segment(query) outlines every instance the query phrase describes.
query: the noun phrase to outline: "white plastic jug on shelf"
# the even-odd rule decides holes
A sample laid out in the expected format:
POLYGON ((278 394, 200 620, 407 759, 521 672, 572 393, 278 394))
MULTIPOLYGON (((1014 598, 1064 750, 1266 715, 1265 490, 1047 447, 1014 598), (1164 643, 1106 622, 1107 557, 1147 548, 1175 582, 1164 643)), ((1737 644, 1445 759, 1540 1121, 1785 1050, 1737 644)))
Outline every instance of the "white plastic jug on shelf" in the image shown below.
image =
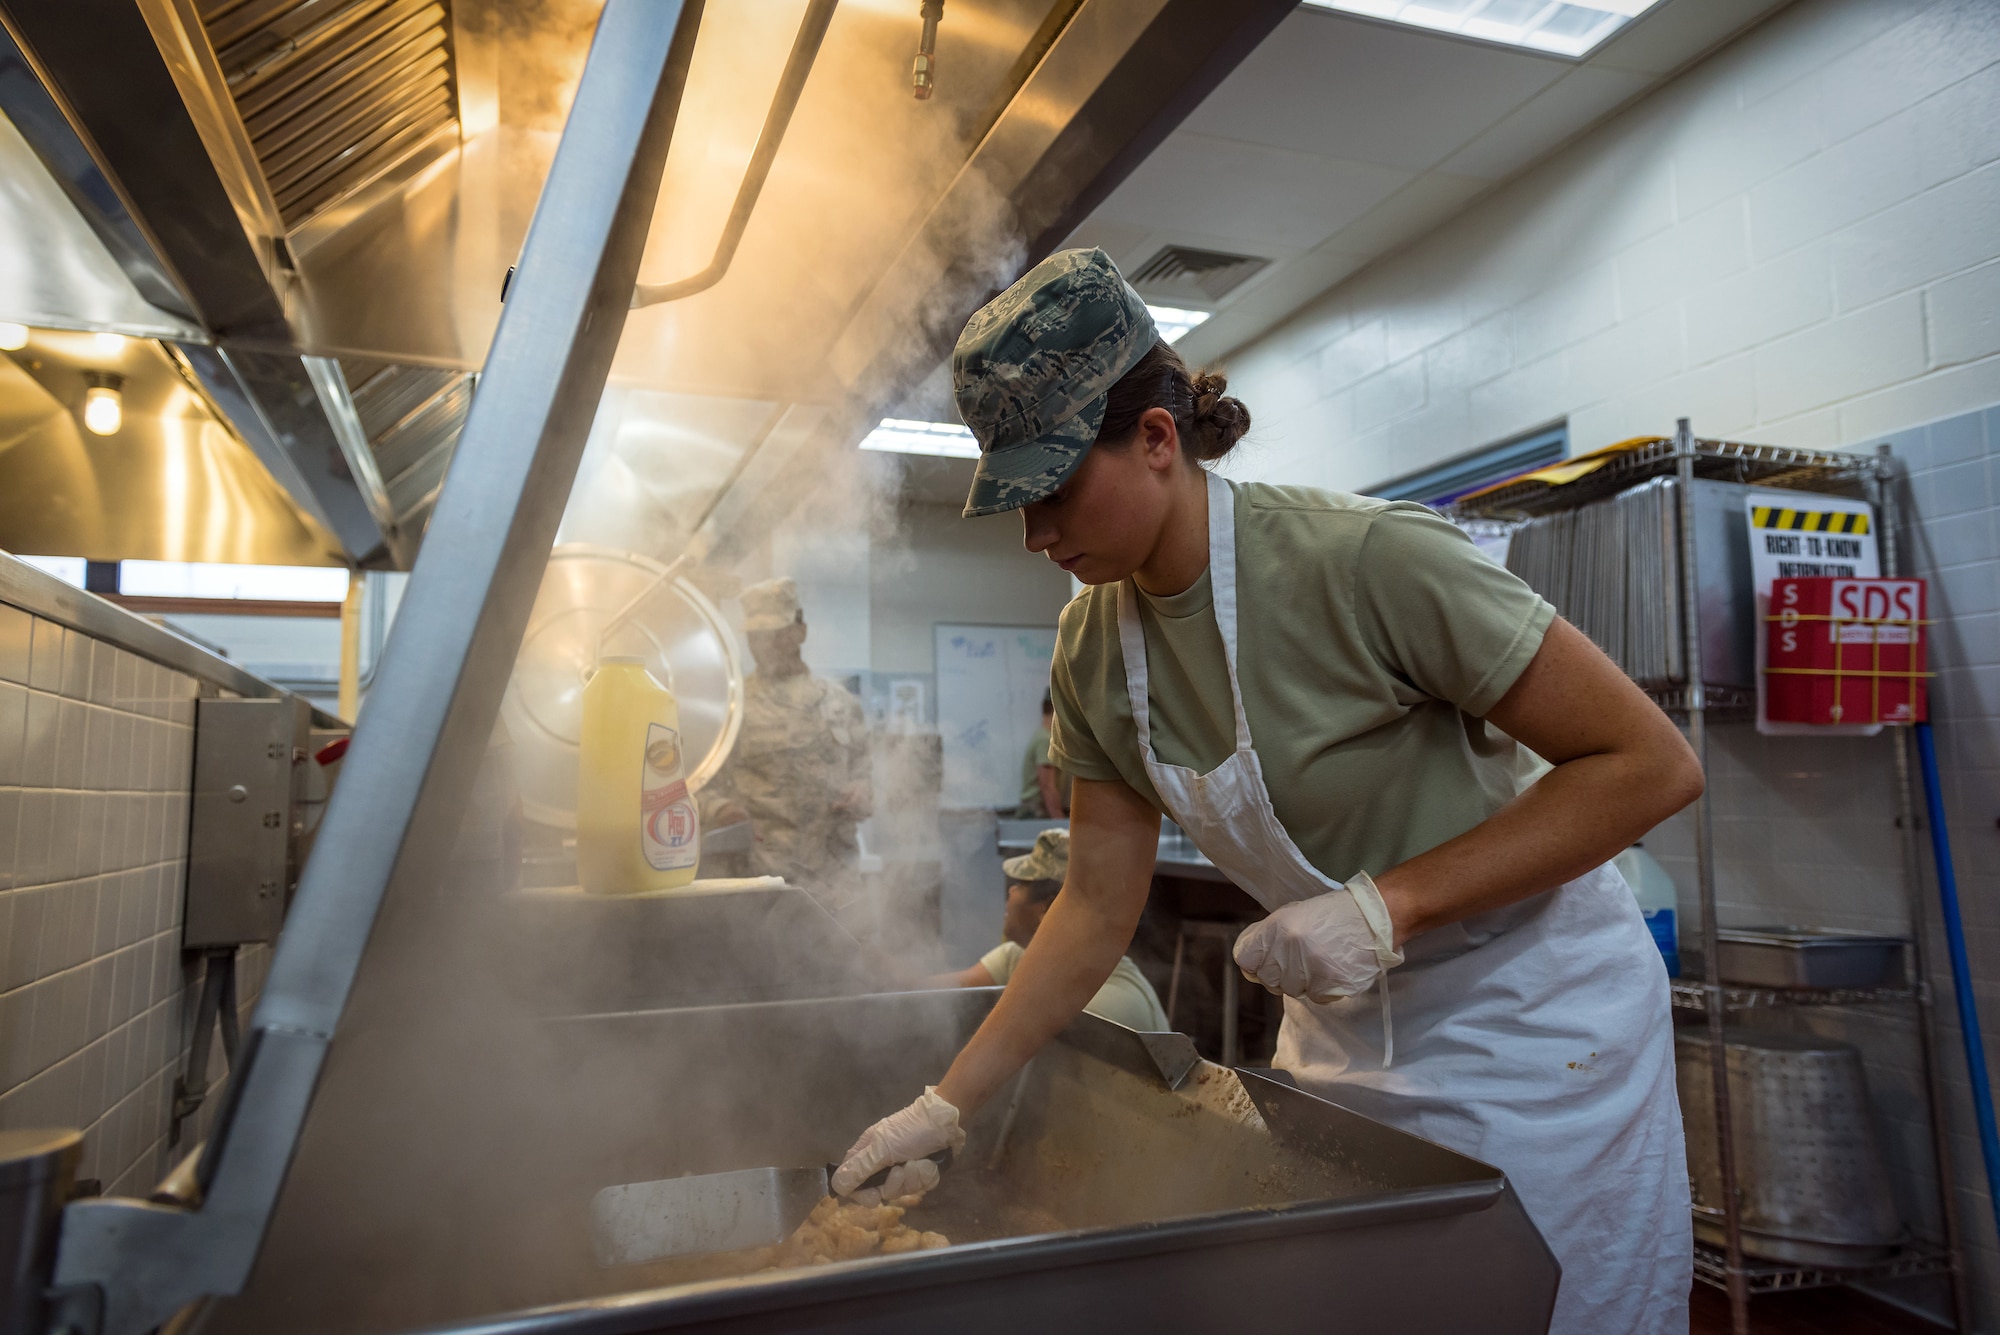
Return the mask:
POLYGON ((1676 917, 1677 891, 1673 880, 1660 863, 1637 843, 1614 858, 1614 865, 1632 889, 1663 958, 1669 977, 1678 977, 1680 973, 1676 917))

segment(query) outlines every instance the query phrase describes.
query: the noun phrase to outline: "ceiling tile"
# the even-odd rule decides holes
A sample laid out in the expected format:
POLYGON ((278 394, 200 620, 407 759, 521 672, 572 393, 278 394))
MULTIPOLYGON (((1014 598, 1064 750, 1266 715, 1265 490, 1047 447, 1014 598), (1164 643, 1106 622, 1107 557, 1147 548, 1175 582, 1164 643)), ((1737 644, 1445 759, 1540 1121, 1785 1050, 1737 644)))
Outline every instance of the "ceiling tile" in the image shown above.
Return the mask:
POLYGON ((1355 161, 1412 169, 1430 167, 1574 67, 1569 61, 1449 38, 1304 8, 1290 15, 1183 123, 1187 130, 1355 161))
POLYGON ((1625 26, 1590 56, 1590 65, 1656 75, 1670 74, 1708 51, 1739 35, 1754 23, 1787 4, 1791 0, 1667 0, 1625 26))
POLYGON ((1306 249, 1365 213, 1413 177, 1410 172, 1177 131, 1108 198, 1096 216, 1172 234, 1194 231, 1268 257, 1274 248, 1306 249))
POLYGON ((1149 226, 1125 223, 1099 216, 1092 216, 1079 225, 1062 243, 1062 249, 1097 247, 1103 249, 1122 270, 1134 269, 1147 260, 1158 250, 1149 226))
POLYGON ((1581 65, 1472 141, 1443 164, 1444 171, 1496 181, 1516 173, 1653 85, 1653 76, 1581 65))
POLYGON ((1183 337, 1176 347, 1191 364, 1209 362, 1257 336, 1367 264, 1371 256, 1338 251, 1324 246, 1281 267, 1268 270, 1228 306, 1183 337), (1283 275, 1276 281, 1267 276, 1275 271, 1283 275))

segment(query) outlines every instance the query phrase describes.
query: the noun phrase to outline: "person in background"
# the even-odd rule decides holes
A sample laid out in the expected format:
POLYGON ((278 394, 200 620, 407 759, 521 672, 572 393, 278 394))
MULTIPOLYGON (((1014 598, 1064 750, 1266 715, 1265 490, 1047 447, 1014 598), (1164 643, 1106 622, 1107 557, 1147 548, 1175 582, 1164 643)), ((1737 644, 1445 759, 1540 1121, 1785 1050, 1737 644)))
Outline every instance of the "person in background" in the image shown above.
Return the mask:
MULTIPOLYGON (((971 987, 1005 985, 1062 888, 1068 865, 1069 833, 1063 829, 1042 830, 1030 852, 1001 864, 1008 883, 1003 932, 1006 939, 968 969, 939 976, 934 982, 944 986, 971 987)), ((1120 958, 1109 976, 1083 1010, 1139 1032, 1162 1032, 1172 1028, 1156 992, 1128 955, 1120 958)))
POLYGON ((1051 694, 1045 692, 1041 708, 1041 721, 1024 754, 1020 803, 1015 813, 1017 819, 1067 819, 1070 779, 1052 763, 1050 751, 1054 710, 1051 694))
POLYGON ((749 869, 753 875, 776 875, 814 894, 829 910, 838 913, 860 893, 856 825, 872 813, 869 746, 864 712, 851 693, 810 673, 801 653, 808 632, 794 579, 778 578, 744 588, 745 633, 756 668, 746 681, 743 723, 732 755, 700 796, 704 825, 712 829, 751 820, 754 840, 749 869))

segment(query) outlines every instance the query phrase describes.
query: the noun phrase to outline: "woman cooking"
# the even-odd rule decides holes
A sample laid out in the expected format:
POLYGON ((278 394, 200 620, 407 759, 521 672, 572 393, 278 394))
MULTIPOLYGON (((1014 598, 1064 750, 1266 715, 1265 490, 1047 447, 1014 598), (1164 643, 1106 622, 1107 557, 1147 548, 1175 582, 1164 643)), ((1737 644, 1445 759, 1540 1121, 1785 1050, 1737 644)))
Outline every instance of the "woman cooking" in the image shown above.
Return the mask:
POLYGON ((1228 483, 1203 466, 1228 454, 1250 421, 1219 375, 1190 374, 1104 253, 1089 249, 1049 257, 971 319, 953 356, 956 399, 982 450, 966 515, 1022 511, 1026 542, 1091 587, 1064 610, 1053 671, 1054 761, 1074 778, 1068 879, 994 1009, 934 1089, 862 1134, 833 1181, 847 1191, 887 1164, 886 1196, 927 1190, 939 1180, 928 1155, 963 1141, 961 1125, 1090 1000, 1125 951, 1147 898, 1162 811, 1269 913, 1234 945, 1242 972, 1286 998, 1275 1064, 1310 1091, 1504 1169, 1562 1266, 1555 1332, 1684 1332, 1691 1275, 1690 1219, 1666 977, 1637 905, 1608 860, 1700 793, 1701 768, 1673 724, 1588 640, 1442 518, 1419 506, 1301 488, 1228 483))

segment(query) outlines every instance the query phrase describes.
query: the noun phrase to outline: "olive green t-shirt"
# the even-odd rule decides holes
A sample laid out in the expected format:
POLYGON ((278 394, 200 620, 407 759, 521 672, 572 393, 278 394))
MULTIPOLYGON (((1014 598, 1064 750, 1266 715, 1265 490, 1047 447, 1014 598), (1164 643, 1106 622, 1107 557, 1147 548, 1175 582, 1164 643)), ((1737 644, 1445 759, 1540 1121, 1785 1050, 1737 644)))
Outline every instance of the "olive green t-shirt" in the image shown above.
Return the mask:
MULTIPOLYGON (((1460 530, 1425 507, 1327 491, 1252 483, 1234 485, 1238 577, 1239 673, 1246 716, 1276 814, 1309 862, 1332 879, 1379 873, 1469 830, 1517 794, 1534 761, 1530 752, 1482 721, 1534 657, 1556 612, 1520 579, 1480 553, 1460 530)), ((1052 677, 1054 763, 1078 778, 1122 781, 1160 807, 1139 755, 1118 633, 1116 584, 1088 588, 1062 614, 1052 677)), ((1172 598, 1141 596, 1154 750, 1158 760, 1207 772, 1225 761, 1235 744, 1231 698, 1208 572, 1172 598)))
POLYGON ((1042 799, 1038 771, 1040 766, 1053 764, 1050 758, 1051 733, 1048 728, 1038 727, 1024 753, 1022 771, 1022 787, 1019 801, 1022 806, 1040 805, 1042 799))

